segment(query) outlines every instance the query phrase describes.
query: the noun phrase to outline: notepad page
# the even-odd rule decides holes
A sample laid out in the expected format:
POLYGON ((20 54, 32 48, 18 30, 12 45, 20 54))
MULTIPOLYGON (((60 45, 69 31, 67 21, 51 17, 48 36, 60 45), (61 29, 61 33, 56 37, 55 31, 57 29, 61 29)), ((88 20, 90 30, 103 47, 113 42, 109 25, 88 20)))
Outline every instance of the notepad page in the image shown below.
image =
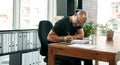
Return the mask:
POLYGON ((89 42, 89 40, 74 40, 70 41, 70 44, 88 44, 89 42))
POLYGON ((67 45, 69 46, 81 48, 92 49, 90 48, 95 48, 96 46, 95 45, 85 44, 70 44, 72 45, 67 45))

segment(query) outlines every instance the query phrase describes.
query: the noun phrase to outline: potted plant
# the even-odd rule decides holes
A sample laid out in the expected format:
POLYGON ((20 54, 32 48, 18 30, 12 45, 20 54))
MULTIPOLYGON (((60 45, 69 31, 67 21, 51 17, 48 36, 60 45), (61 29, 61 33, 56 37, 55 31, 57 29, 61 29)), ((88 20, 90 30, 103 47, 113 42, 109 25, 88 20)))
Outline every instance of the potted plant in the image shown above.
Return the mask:
POLYGON ((114 32, 111 28, 110 30, 107 30, 107 39, 112 39, 114 34, 114 32))
POLYGON ((97 30, 97 26, 99 26, 92 21, 88 21, 90 22, 86 22, 83 27, 84 32, 84 36, 87 37, 92 34, 96 34, 97 30))
POLYGON ((109 26, 116 21, 114 18, 112 19, 110 19, 105 25, 101 24, 98 25, 99 30, 100 30, 102 35, 107 35, 107 38, 112 38, 114 34, 114 32, 109 26))

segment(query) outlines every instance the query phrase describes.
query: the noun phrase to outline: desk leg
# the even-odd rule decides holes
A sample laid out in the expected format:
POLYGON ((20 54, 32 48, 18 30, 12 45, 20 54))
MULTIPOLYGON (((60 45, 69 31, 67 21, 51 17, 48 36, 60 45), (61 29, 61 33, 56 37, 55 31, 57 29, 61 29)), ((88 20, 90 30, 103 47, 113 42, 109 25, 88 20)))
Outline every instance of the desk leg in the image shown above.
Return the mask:
POLYGON ((110 60, 109 65, 117 65, 117 62, 114 60, 110 60))
POLYGON ((114 62, 109 62, 109 65, 118 65, 114 62))
POLYGON ((98 60, 95 60, 95 65, 98 65, 98 60))
POLYGON ((49 47, 48 50, 48 65, 55 65, 55 56, 53 50, 53 48, 49 47))

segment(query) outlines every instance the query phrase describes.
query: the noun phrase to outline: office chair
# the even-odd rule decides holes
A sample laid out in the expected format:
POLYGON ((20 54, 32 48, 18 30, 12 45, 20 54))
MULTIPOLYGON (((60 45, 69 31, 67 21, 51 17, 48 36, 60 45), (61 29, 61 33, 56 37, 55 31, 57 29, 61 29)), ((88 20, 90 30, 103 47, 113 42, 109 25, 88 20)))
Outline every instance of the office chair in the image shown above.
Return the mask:
POLYGON ((47 36, 49 32, 52 28, 53 26, 51 22, 46 20, 42 20, 44 21, 40 21, 38 31, 38 36, 41 43, 40 55, 41 54, 43 56, 47 56, 48 55, 47 51, 48 53, 48 47, 49 41, 47 40, 47 36))
MULTIPOLYGON (((49 41, 47 40, 47 36, 49 32, 52 28, 53 26, 51 22, 46 20, 42 20, 44 21, 40 21, 38 29, 38 36, 41 43, 40 55, 41 54, 43 56, 45 56, 44 61, 44 62, 48 63, 48 47, 49 41)), ((57 64, 59 65, 59 61, 57 64)))

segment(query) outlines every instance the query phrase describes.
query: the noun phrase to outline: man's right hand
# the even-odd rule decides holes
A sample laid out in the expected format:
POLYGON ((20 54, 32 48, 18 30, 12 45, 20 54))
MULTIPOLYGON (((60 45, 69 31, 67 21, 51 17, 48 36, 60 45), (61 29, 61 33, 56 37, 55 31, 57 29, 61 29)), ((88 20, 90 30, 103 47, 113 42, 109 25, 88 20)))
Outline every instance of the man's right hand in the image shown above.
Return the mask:
POLYGON ((69 42, 74 39, 73 38, 72 36, 65 36, 64 39, 65 42, 69 42))

